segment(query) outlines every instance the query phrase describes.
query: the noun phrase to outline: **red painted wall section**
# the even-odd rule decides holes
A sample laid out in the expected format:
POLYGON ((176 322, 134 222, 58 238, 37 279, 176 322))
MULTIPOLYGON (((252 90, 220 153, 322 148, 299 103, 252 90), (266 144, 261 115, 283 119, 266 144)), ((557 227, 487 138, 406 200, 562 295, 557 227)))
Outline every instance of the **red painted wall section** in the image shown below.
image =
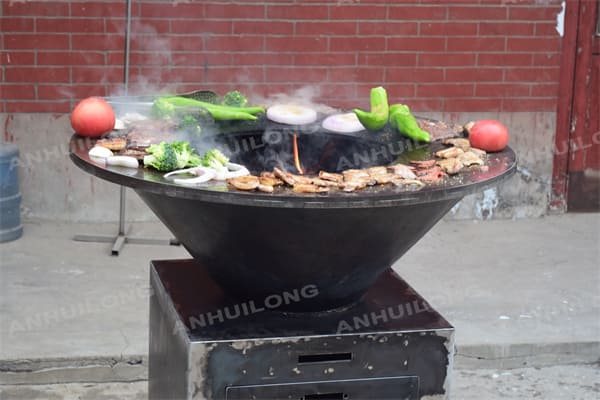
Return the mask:
MULTIPOLYGON (((307 85, 314 86, 317 100, 340 106, 364 104, 371 86, 384 84, 394 101, 405 101, 418 111, 555 111, 557 103, 561 49, 561 39, 555 29, 561 1, 555 0, 420 0, 261 1, 132 1, 133 9, 130 66, 130 92, 143 93, 211 88, 221 92, 233 88, 263 96, 278 92, 288 92, 307 85)), ((0 21, 0 51, 1 61, 0 112, 69 112, 75 101, 90 95, 112 95, 123 93, 126 10, 124 1, 27 1, 3 0, 0 21)))

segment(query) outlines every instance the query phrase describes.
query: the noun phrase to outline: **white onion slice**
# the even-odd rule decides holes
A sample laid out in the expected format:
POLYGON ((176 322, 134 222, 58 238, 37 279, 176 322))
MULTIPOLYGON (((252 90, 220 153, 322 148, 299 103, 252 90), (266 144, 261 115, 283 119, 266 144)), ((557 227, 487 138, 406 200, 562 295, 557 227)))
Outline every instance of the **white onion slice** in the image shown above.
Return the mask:
POLYGON ((107 165, 115 166, 119 166, 129 168, 137 168, 139 167, 139 163, 137 159, 133 157, 127 156, 112 156, 105 159, 107 165))
POLYGON ((102 158, 102 159, 113 156, 113 152, 109 149, 101 146, 94 146, 87 154, 91 157, 98 158, 102 158))
POLYGON ((291 125, 300 125, 314 123, 317 119, 317 112, 310 108, 293 104, 280 104, 269 107, 266 112, 267 118, 275 122, 291 125))
POLYGON ((195 178, 177 178, 173 180, 174 183, 184 185, 193 185, 203 183, 208 181, 212 179, 216 176, 216 171, 213 169, 200 166, 197 167, 179 170, 173 171, 164 175, 165 178, 175 175, 188 173, 198 176, 195 178))
POLYGON ((365 128, 361 123, 355 113, 351 112, 352 113, 338 114, 332 115, 328 117, 324 120, 322 124, 323 128, 333 132, 342 133, 352 133, 361 131, 365 129, 365 128))
POLYGON ((248 169, 242 165, 234 163, 229 162, 227 165, 227 172, 216 171, 216 175, 214 179, 219 180, 224 180, 243 176, 250 175, 250 173, 248 169))
POLYGON ((120 119, 116 118, 118 119, 115 119, 115 124, 113 128, 113 130, 124 130, 126 127, 125 123, 120 119))

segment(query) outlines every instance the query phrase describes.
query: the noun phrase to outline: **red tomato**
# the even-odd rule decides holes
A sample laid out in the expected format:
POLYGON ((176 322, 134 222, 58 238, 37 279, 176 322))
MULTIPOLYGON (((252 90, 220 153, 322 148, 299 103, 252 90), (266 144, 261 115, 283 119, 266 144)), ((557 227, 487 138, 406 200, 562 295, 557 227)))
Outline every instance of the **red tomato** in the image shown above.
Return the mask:
POLYGON ((482 120, 474 123, 474 124, 469 131, 469 141, 472 147, 478 148, 490 152, 502 151, 507 145, 509 137, 507 129, 504 125, 497 121, 493 120, 482 120))
POLYGON ((90 97, 79 102, 73 110, 71 116, 71 126, 79 135, 89 137, 99 137, 113 129, 115 124, 115 115, 113 109, 104 99, 96 97, 90 97))

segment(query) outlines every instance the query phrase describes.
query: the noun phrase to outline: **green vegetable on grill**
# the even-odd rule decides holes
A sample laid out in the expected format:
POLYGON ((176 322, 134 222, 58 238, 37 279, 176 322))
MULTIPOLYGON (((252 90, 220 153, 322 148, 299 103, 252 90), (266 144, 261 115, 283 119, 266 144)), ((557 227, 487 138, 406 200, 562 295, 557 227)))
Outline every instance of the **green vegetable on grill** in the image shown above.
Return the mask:
POLYGON ((371 110, 368 112, 355 108, 354 112, 363 126, 369 130, 375 131, 383 128, 389 120, 389 110, 387 92, 382 86, 371 89, 370 96, 371 110))
POLYGON ((231 91, 226 93, 223 97, 222 104, 226 106, 235 107, 244 107, 248 104, 248 100, 240 91, 234 90, 236 91, 231 91))
POLYGON ((414 116, 412 115, 408 106, 403 104, 395 104, 389 107, 389 121, 392 127, 396 128, 400 134, 414 140, 424 142, 430 142, 430 134, 420 128, 414 116))
POLYGON ((264 108, 260 107, 233 107, 221 105, 217 105, 189 98, 178 96, 165 96, 159 98, 154 101, 151 112, 153 117, 158 118, 171 118, 176 114, 178 109, 184 107, 188 108, 199 107, 206 109, 215 120, 257 120, 256 114, 264 113, 264 108))
POLYGON ((164 141, 159 144, 150 145, 145 151, 150 154, 144 156, 143 162, 145 167, 152 167, 160 171, 167 172, 188 167, 194 167, 200 165, 202 161, 201 157, 191 147, 189 142, 183 141, 174 141, 170 143, 164 141))

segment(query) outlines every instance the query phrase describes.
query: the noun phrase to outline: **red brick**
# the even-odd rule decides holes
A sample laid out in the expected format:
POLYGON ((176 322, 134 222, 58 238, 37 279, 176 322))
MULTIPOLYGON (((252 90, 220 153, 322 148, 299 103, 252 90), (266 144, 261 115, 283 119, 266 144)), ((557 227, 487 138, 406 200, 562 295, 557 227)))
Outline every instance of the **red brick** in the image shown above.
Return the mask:
POLYGON ((327 68, 314 68, 292 67, 266 67, 265 72, 265 82, 287 82, 310 83, 320 83, 327 80, 328 71, 327 68))
POLYGON ((447 40, 447 51, 480 51, 484 52, 501 51, 505 49, 505 38, 493 38, 467 37, 463 38, 453 37, 449 37, 447 40))
POLYGON ((19 113, 23 112, 36 113, 67 113, 71 111, 72 107, 70 101, 5 101, 5 112, 10 113, 19 113))
POLYGON ((558 103, 556 98, 504 98, 502 101, 502 111, 512 112, 527 111, 555 111, 558 103))
POLYGON ((105 18, 125 16, 126 14, 126 4, 122 1, 111 1, 107 2, 93 1, 83 1, 79 2, 71 2, 71 15, 75 17, 100 17, 105 18))
POLYGON ((501 82, 503 77, 503 69, 499 68, 483 68, 476 67, 472 68, 450 68, 446 69, 445 81, 449 82, 501 82))
POLYGON ((518 53, 483 53, 478 55, 478 65, 485 66, 528 66, 532 65, 532 57, 530 54, 518 53))
POLYGON ((417 6, 410 4, 406 5, 390 5, 388 11, 388 19, 391 20, 420 20, 418 21, 442 20, 446 18, 447 10, 447 6, 417 6))
POLYGON ((349 66, 356 65, 356 57, 355 53, 324 52, 320 53, 298 53, 293 56, 293 63, 290 64, 302 66, 310 65, 315 66, 349 66))
MULTIPOLYGON (((134 51, 130 53, 130 65, 133 66, 139 66, 137 65, 146 66, 152 65, 157 66, 169 66, 174 64, 171 53, 166 53, 146 52, 140 52, 134 51)), ((113 63, 108 65, 114 65, 113 63)))
POLYGON ((69 82, 69 67, 7 67, 5 69, 5 82, 69 82))
POLYGON ((531 97, 558 97, 559 91, 559 83, 552 83, 550 84, 536 84, 532 85, 531 90, 531 97))
POLYGON ((362 5, 342 4, 338 3, 338 5, 332 5, 330 8, 330 19, 335 20, 350 20, 354 21, 359 20, 382 20, 386 18, 387 12, 387 7, 385 6, 367 5, 369 6, 362 5))
POLYGON ((38 98, 41 100, 64 100, 65 98, 74 99, 81 99, 92 96, 105 96, 108 94, 104 85, 100 85, 93 83, 95 84, 79 84, 73 85, 69 84, 61 85, 38 85, 38 98))
MULTIPOLYGON (((356 85, 340 84, 334 84, 323 84, 319 86, 320 92, 320 99, 333 99, 356 98, 356 85)), ((337 106, 334 104, 326 103, 332 106, 337 106)))
POLYGON ((443 82, 444 78, 444 70, 441 68, 412 68, 388 67, 386 70, 385 82, 413 82, 417 83, 438 82, 443 82))
POLYGON ((296 51, 303 52, 310 52, 327 51, 327 39, 316 36, 297 36, 291 37, 287 36, 283 37, 267 36, 265 48, 268 51, 273 51, 292 52, 296 51))
POLYGON ((264 21, 247 21, 242 20, 233 22, 233 34, 268 34, 272 35, 291 34, 294 32, 294 23, 285 21, 271 21, 267 23, 264 21))
POLYGON ((461 23, 453 22, 422 22, 420 25, 419 32, 421 36, 466 36, 477 35, 478 29, 478 23, 460 22, 461 23))
POLYGON ((329 69, 329 82, 383 82, 384 74, 383 68, 353 67, 335 67, 329 69))
POLYGON ((442 37, 431 37, 427 38, 419 37, 391 37, 387 39, 387 51, 414 51, 419 52, 442 51, 446 49, 446 39, 442 37))
POLYGON ((94 50, 101 50, 103 51, 124 49, 124 36, 115 34, 108 35, 98 34, 72 34, 71 41, 73 50, 85 50, 89 51, 94 50))
POLYGON ((470 53, 426 53, 418 54, 418 66, 438 66, 442 67, 447 66, 468 66, 475 65, 476 59, 476 54, 470 53))
POLYGON ((355 35, 357 31, 356 22, 335 22, 325 21, 321 22, 303 21, 296 22, 295 34, 300 35, 355 35))
POLYGON ((224 20, 206 20, 200 21, 196 19, 184 20, 174 20, 176 19, 170 21, 171 25, 170 30, 172 33, 201 34, 209 33, 213 35, 222 34, 231 34, 233 25, 232 21, 224 20))
POLYGON ((4 51, 0 53, 0 65, 31 65, 35 64, 35 53, 32 51, 4 51))
POLYGON ((417 35, 418 31, 418 24, 415 22, 392 22, 394 21, 376 22, 363 21, 358 23, 358 34, 363 35, 417 35))
POLYGON ((105 83, 122 81, 124 73, 122 66, 91 67, 83 66, 74 66, 72 69, 72 83, 105 83))
POLYGON ((17 84, 0 84, 0 91, 2 94, 1 99, 6 100, 23 99, 21 100, 35 99, 36 94, 35 91, 35 86, 32 84, 27 85, 17 84))
MULTIPOLYGON (((113 17, 105 20, 105 33, 112 34, 117 33, 121 34, 125 32, 126 26, 126 18, 121 18, 113 17)), ((139 32, 139 28, 140 24, 136 22, 136 19, 133 19, 131 23, 132 34, 136 34, 139 32)), ((169 22, 167 21, 162 21, 168 28, 169 22)))
MULTIPOLYGON (((203 2, 197 2, 159 2, 155 3, 147 2, 141 3, 140 15, 142 19, 151 18, 195 18, 200 19, 205 17, 205 10, 203 6, 203 2)), ((221 6, 225 9, 225 5, 221 6)))
POLYGON ((238 4, 225 4, 216 2, 218 3, 209 3, 205 4, 205 17, 208 19, 213 18, 236 19, 260 19, 265 18, 265 6, 262 4, 246 4, 242 5, 238 4))
POLYGON ((375 53, 363 53, 358 55, 358 65, 362 65, 393 66, 399 66, 416 67, 417 55, 413 53, 405 53, 383 52, 377 52, 375 53))
POLYGON ((124 51, 109 51, 111 52, 107 52, 106 59, 107 57, 106 65, 116 65, 123 64, 125 59, 124 51))
POLYGON ((205 70, 205 80, 213 82, 260 82, 264 81, 263 67, 256 67, 254 66, 250 67, 246 66, 236 67, 226 66, 228 67, 213 67, 205 70))
POLYGON ((529 96, 530 88, 530 84, 505 84, 495 83, 491 84, 483 83, 477 83, 475 91, 475 97, 525 97, 529 96))
POLYGON ((256 35, 245 35, 241 36, 210 36, 205 39, 205 50, 222 51, 260 51, 264 50, 264 40, 262 36, 256 35))
POLYGON ((505 75, 505 81, 510 82, 559 82, 560 68, 541 68, 515 68, 507 69, 505 75))
POLYGON ((367 37, 353 36, 355 37, 334 37, 330 38, 330 51, 334 52, 341 51, 383 51, 386 47, 386 41, 384 37, 365 36, 367 37))
POLYGON ((38 52, 37 57, 37 65, 63 65, 67 66, 74 65, 105 65, 105 56, 103 52, 86 51, 76 52, 62 52, 38 52))
POLYGON ((195 53, 189 52, 177 52, 171 54, 171 62, 173 66, 184 66, 213 65, 231 65, 232 53, 216 52, 199 52, 195 53))
POLYGON ((520 23, 501 21, 503 22, 481 22, 479 29, 479 36, 529 36, 534 34, 534 24, 530 23, 520 23))
POLYGON ((556 21, 556 16, 561 10, 561 6, 511 6, 509 9, 509 20, 522 20, 531 22, 534 21, 556 21))
POLYGON ((448 15, 450 20, 474 20, 478 21, 485 20, 505 20, 507 17, 507 7, 475 6, 452 6, 450 6, 448 15))
POLYGON ((232 53, 232 65, 293 65, 294 55, 289 53, 243 53, 232 53))
POLYGON ((12 32, 34 32, 34 18, 14 17, 0 17, 0 31, 5 33, 12 32))
MULTIPOLYGON (((185 24, 190 20, 174 20, 154 18, 133 18, 131 24, 131 30, 133 35, 152 34, 165 34, 171 31, 172 22, 175 24, 185 24)), ((122 20, 118 19, 114 24, 116 29, 122 22, 126 24, 126 20, 122 20)), ((111 24, 112 20, 107 21, 107 25, 111 24)), ((125 25, 123 25, 124 29, 125 25)))
POLYGON ((69 16, 69 2, 43 1, 16 1, 4 0, 2 3, 2 15, 7 16, 69 16))
POLYGON ((80 18, 77 19, 73 18, 38 18, 36 21, 36 28, 37 32, 71 33, 72 32, 104 32, 104 22, 102 19, 80 18))
POLYGON ((538 54, 533 54, 533 66, 553 66, 560 67, 562 58, 562 53, 542 53, 538 54))
POLYGON ((488 98, 458 98, 456 99, 449 99, 444 102, 444 111, 449 112, 463 112, 467 111, 471 112, 494 111, 500 111, 502 106, 502 100, 495 98, 490 99, 488 98))
POLYGON ((562 38, 558 37, 554 38, 508 38, 507 47, 507 51, 520 51, 537 52, 560 51, 561 47, 561 42, 562 38))
POLYGON ((411 111, 415 113, 431 111, 439 111, 443 109, 443 100, 439 98, 423 99, 416 98, 410 100, 409 104, 411 111))
MULTIPOLYGON (((199 51, 203 49, 203 44, 202 37, 198 35, 180 36, 168 36, 166 37, 154 35, 137 35, 132 38, 131 47, 132 51, 151 51, 159 53, 166 54, 177 51, 199 51)), ((206 38, 207 42, 213 38, 211 36, 210 38, 206 38)))
POLYGON ((454 98, 459 97, 472 97, 474 93, 474 84, 441 84, 438 83, 434 84, 417 84, 417 97, 450 97, 454 98))
POLYGON ((538 36, 544 36, 555 37, 559 35, 556 26, 556 21, 551 21, 553 22, 545 23, 536 23, 535 26, 535 35, 538 36))
POLYGON ((268 20, 273 19, 278 19, 301 20, 305 19, 314 20, 324 20, 329 18, 329 10, 327 6, 304 5, 296 5, 268 4, 266 12, 266 16, 268 20))
POLYGON ((4 49, 33 49, 38 50, 57 49, 69 49, 69 34, 49 34, 46 33, 42 34, 4 34, 4 49))
POLYGON ((173 67, 169 68, 163 68, 159 69, 151 68, 141 68, 140 75, 137 79, 148 80, 150 83, 164 85, 171 83, 188 82, 203 82, 205 79, 204 73, 205 71, 203 67, 173 67))

